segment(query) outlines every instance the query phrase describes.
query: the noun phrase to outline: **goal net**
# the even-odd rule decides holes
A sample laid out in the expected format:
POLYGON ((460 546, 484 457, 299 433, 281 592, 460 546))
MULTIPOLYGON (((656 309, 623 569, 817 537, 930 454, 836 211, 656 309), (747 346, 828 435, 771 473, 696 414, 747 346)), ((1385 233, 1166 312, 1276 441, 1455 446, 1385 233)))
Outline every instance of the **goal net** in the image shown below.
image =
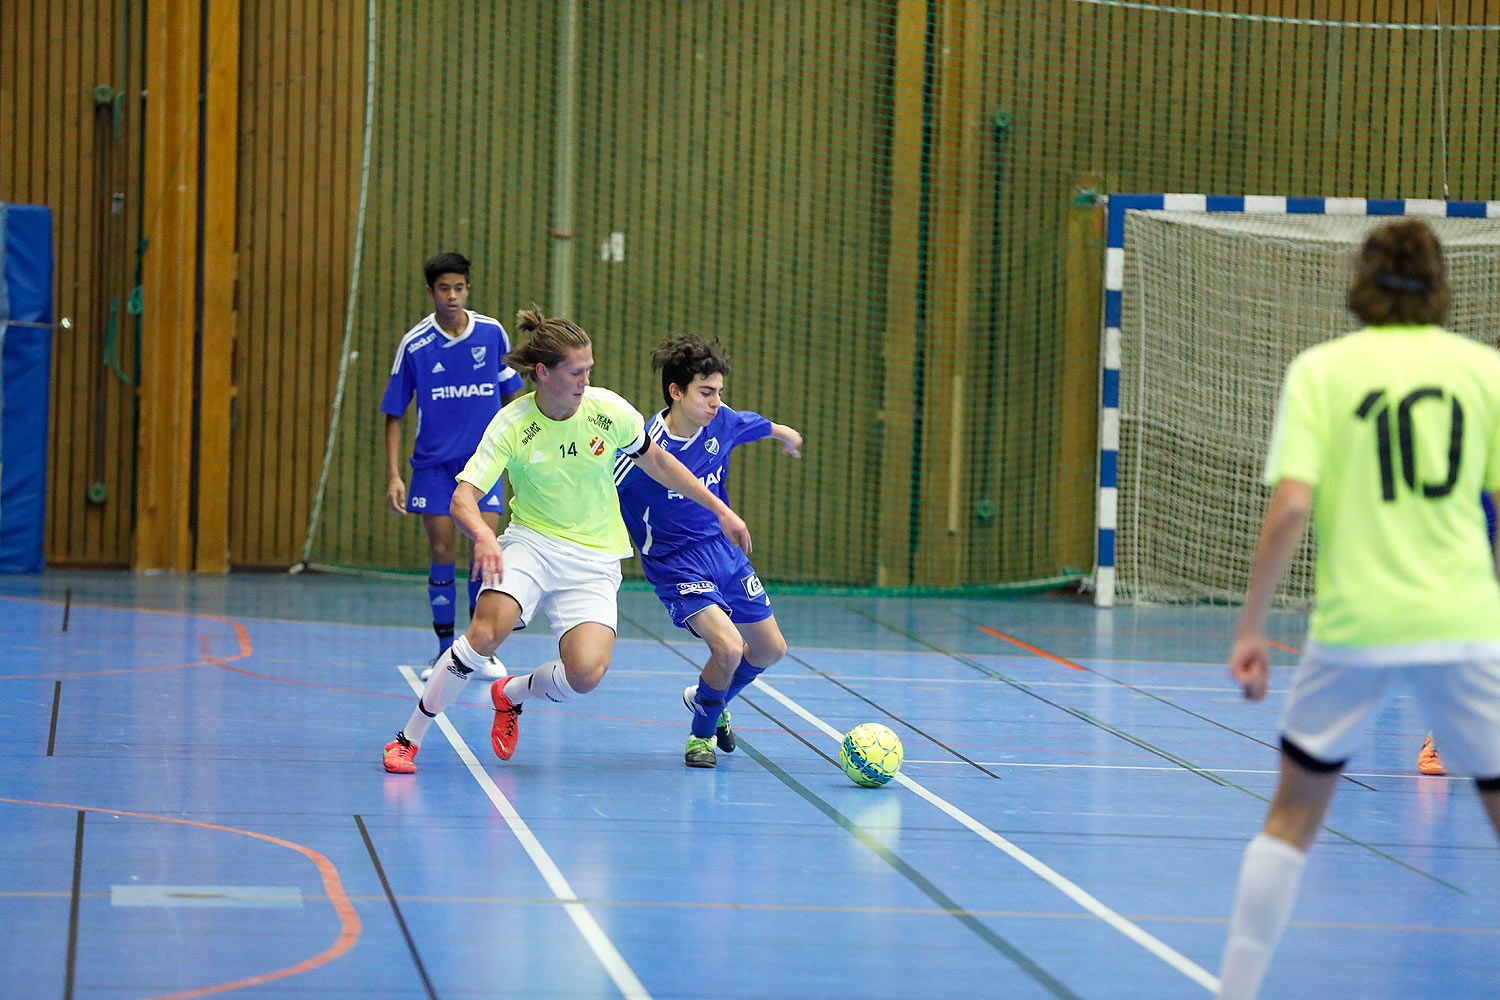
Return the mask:
MULTIPOLYGON (((1260 480, 1285 368, 1299 351, 1359 326, 1343 304, 1353 260, 1367 234, 1392 214, 1425 214, 1444 245, 1453 295, 1449 329, 1491 344, 1500 332, 1500 210, 1496 203, 1415 203, 1309 199, 1288 212, 1282 199, 1255 200, 1233 199, 1228 211, 1135 209, 1114 205, 1109 269, 1118 294, 1106 323, 1105 407, 1101 448, 1100 553, 1095 602, 1237 602, 1242 599, 1268 493, 1260 480), (1118 452, 1106 453, 1117 426, 1118 452), (1115 480, 1113 497, 1106 481, 1112 463, 1115 480), (1451 219, 1455 212, 1481 216, 1451 219)), ((1309 531, 1283 580, 1275 602, 1283 607, 1311 607, 1314 543, 1309 531)), ((1154 196, 1164 207, 1192 196, 1154 196)))

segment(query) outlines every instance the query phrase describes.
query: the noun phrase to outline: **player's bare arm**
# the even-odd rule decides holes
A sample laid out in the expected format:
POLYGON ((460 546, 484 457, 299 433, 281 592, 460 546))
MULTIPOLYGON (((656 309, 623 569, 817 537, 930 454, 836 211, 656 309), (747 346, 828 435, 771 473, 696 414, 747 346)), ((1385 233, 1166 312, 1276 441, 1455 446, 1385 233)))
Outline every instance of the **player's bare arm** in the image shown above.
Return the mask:
POLYGON ((789 426, 772 422, 770 436, 779 442, 783 447, 784 454, 797 458, 801 457, 800 450, 803 443, 803 437, 797 430, 789 426))
POLYGON ((388 503, 394 512, 400 514, 406 514, 406 485, 400 470, 404 418, 387 414, 385 429, 385 447, 388 471, 387 494, 388 503))
POLYGON ((634 461, 652 479, 687 498, 693 500, 715 514, 725 535, 747 554, 751 551, 751 537, 745 522, 696 478, 688 470, 680 461, 648 438, 648 449, 634 461))
POLYGON ((470 562, 471 579, 498 582, 503 572, 503 559, 499 541, 494 531, 484 520, 478 505, 484 494, 471 483, 460 481, 456 486, 450 505, 450 513, 454 521, 473 541, 470 562))
POLYGON ((1284 478, 1277 486, 1268 505, 1252 566, 1249 586, 1228 665, 1231 678, 1241 685, 1247 699, 1260 700, 1268 691, 1269 650, 1265 637, 1266 619, 1275 588, 1304 533, 1312 508, 1312 487, 1307 482, 1284 478))

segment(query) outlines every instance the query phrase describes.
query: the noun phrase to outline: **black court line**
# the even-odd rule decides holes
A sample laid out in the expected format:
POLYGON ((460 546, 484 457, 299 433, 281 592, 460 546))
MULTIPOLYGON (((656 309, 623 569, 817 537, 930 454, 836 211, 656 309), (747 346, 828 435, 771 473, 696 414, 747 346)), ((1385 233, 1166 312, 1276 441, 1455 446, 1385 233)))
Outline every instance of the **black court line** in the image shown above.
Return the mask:
POLYGON ((380 881, 428 996, 432 1000, 437 1000, 437 995, 392 890, 362 818, 358 813, 353 815, 380 881))
POLYGON ((829 763, 842 771, 842 764, 828 753, 763 708, 742 692, 737 699, 756 711, 787 734, 801 743, 829 763))
POLYGON ((1218 775, 1133 735, 1102 723, 1087 714, 1056 702, 1035 691, 1023 682, 995 669, 986 666, 962 654, 947 649, 908 630, 885 621, 846 600, 845 604, 854 612, 870 621, 989 676, 1057 710, 1179 767, 1213 784, 1226 785, 1230 783, 1218 775))
POLYGON ((789 653, 787 658, 834 685, 948 753, 995 780, 1003 780, 1002 776, 973 760, 911 722, 849 686, 795 654, 789 653))
MULTIPOLYGON (((1183 713, 1189 716, 1269 749, 1279 756, 1280 747, 1244 731, 1187 708, 1165 697, 1086 665, 1067 660, 1071 664, 1089 673, 1183 713)), ((1340 774, 1344 780, 1370 791, 1380 791, 1376 787, 1346 774, 1340 774)), ((983 626, 987 624, 955 610, 954 616, 977 626, 983 626)))
POLYGON ((85 816, 85 812, 80 810, 77 815, 75 839, 75 851, 71 891, 63 1000, 72 1000, 74 988, 77 946, 80 893, 83 838, 85 816))
MULTIPOLYGON (((743 735, 736 733, 737 749, 744 749, 755 761, 884 860, 938 906, 953 916, 1055 996, 1081 1000, 1078 996, 1040 967, 1023 952, 1000 936, 941 891, 937 886, 866 831, 752 747, 743 735)), ((750 707, 843 773, 841 763, 742 693, 736 699, 750 707)), ((689 664, 695 663, 654 632, 623 613, 621 617, 689 664)))
MULTIPOLYGON (((1093 726, 1176 764, 1218 785, 1231 788, 1269 804, 1269 799, 1232 780, 1211 772, 1083 712, 1058 704, 1033 691, 1024 683, 961 654, 950 651, 910 631, 886 622, 846 600, 845 604, 854 612, 877 624, 999 680, 1014 688, 1093 726)), ((1370 843, 1358 839, 1325 824, 1320 829, 1413 873, 1461 894, 1468 895, 1467 891, 1448 881, 1400 859, 1370 843)))
MULTIPOLYGON (((826 672, 816 667, 798 655, 789 651, 785 659, 799 664, 810 672, 831 683, 948 753, 992 778, 1003 781, 1003 777, 966 756, 916 725, 838 680, 826 672)), ((769 719, 816 752, 835 763, 831 757, 773 717, 747 701, 769 719)), ((669 645, 664 638, 630 618, 622 616, 641 631, 660 642, 689 663, 694 663, 678 650, 669 645)))
POLYGON ((50 725, 46 756, 53 756, 59 709, 61 681, 57 680, 54 685, 54 695, 52 704, 50 725))
POLYGON ((1078 996, 1038 965, 1021 950, 993 931, 860 825, 849 818, 759 752, 742 736, 737 736, 738 749, 742 749, 761 766, 888 864, 931 900, 1054 996, 1079 1000, 1078 996))
POLYGON ((72 589, 70 585, 65 592, 65 597, 64 608, 61 626, 61 631, 66 632, 68 628, 71 606, 71 597, 72 589))

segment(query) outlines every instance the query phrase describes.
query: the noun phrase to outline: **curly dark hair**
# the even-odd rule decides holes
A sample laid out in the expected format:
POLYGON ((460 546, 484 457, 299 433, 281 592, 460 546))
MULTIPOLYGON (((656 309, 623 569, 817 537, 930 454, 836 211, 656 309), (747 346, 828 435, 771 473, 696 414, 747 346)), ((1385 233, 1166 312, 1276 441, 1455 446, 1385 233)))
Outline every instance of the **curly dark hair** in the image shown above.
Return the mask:
POLYGON ((729 374, 732 368, 729 356, 717 338, 707 339, 693 333, 686 333, 669 338, 658 345, 652 352, 651 358, 653 369, 661 371, 663 396, 668 407, 673 403, 669 387, 675 384, 684 391, 696 376, 705 376, 716 373, 729 374))

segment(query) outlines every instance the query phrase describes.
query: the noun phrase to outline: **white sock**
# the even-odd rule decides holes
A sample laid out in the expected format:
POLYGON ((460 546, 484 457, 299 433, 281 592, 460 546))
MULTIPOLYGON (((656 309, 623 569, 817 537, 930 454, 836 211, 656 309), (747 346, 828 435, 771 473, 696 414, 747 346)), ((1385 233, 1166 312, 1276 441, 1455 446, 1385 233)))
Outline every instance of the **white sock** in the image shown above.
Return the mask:
POLYGON ((519 704, 533 697, 543 697, 552 702, 561 702, 578 696, 568 683, 563 662, 558 658, 535 669, 531 674, 512 678, 505 686, 504 693, 514 704, 519 704))
POLYGON ((425 684, 417 706, 402 731, 409 741, 420 744, 434 717, 454 702, 468 682, 470 673, 455 669, 456 663, 474 670, 487 661, 478 655, 468 643, 466 637, 460 636, 449 650, 440 656, 425 684))
POLYGON ((1220 971, 1220 1000, 1252 1000, 1258 993, 1272 954, 1289 919, 1306 860, 1306 852, 1287 842, 1261 832, 1246 848, 1239 877, 1235 905, 1220 971))

